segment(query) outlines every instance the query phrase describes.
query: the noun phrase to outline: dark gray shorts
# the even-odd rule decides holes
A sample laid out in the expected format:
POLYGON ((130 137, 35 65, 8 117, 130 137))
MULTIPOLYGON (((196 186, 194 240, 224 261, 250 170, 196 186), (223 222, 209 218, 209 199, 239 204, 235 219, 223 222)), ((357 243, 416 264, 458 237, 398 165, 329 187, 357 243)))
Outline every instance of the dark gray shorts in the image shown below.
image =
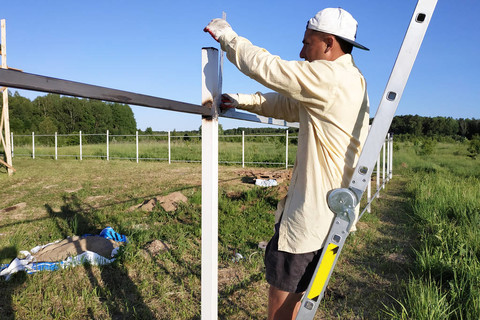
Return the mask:
POLYGON ((314 272, 317 264, 322 252, 322 249, 312 252, 301 254, 296 254, 280 251, 278 252, 279 224, 275 224, 275 234, 269 242, 266 249, 264 262, 266 267, 266 279, 269 284, 283 291, 294 293, 302 293, 307 289, 314 272))

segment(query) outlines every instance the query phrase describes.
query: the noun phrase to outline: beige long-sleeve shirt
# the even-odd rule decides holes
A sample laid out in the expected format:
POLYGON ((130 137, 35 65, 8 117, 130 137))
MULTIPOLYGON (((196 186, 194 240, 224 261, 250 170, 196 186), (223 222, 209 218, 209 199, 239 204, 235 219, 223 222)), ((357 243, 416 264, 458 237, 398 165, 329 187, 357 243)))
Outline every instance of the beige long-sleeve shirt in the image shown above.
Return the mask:
POLYGON ((276 222, 280 222, 278 248, 282 251, 293 253, 302 253, 315 251, 323 247, 334 217, 327 204, 327 192, 335 188, 347 187, 368 131, 369 105, 365 79, 354 63, 351 55, 346 54, 333 61, 286 61, 269 53, 264 49, 253 45, 230 29, 219 40, 230 61, 242 72, 275 92, 263 94, 239 95, 239 108, 262 115, 299 123, 298 144, 297 155, 287 196, 279 202, 276 214, 276 222))

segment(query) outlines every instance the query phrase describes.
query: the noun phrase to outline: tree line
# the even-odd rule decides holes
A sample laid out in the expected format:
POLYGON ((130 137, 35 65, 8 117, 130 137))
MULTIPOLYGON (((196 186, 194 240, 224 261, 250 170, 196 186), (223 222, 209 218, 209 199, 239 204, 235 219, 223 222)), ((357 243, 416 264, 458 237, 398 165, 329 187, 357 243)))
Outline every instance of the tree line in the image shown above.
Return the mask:
MULTIPOLYGON (((94 133, 100 133, 104 134, 108 129, 111 134, 135 134, 136 128, 136 121, 130 106, 124 104, 103 102, 98 100, 84 99, 62 96, 55 94, 49 94, 37 97, 32 101, 26 97, 22 97, 17 91, 13 94, 9 93, 9 104, 10 130, 15 134, 28 134, 32 132, 37 132, 43 134, 68 134, 77 133, 80 131, 91 134, 94 133)), ((89 140, 95 140, 95 137, 89 137, 89 140)))
MULTIPOLYGON (((79 132, 104 134, 108 129, 111 134, 134 134, 137 129, 134 115, 130 107, 125 104, 102 102, 102 101, 61 96, 56 94, 49 94, 37 97, 33 101, 21 96, 17 91, 13 94, 9 92, 10 128, 16 134, 28 134, 32 132, 37 132, 43 134, 52 134, 56 132, 60 134, 70 134, 79 132)), ((427 137, 431 138, 446 137, 457 139, 478 139, 480 135, 480 119, 454 119, 450 117, 425 117, 417 115, 401 115, 394 117, 390 128, 390 132, 404 139, 427 137)), ((286 129, 269 127, 259 128, 240 127, 233 129, 224 129, 219 125, 219 135, 241 135, 243 130, 247 135, 260 134, 284 134, 286 129)), ((183 131, 172 131, 173 136, 181 135, 186 137, 201 134, 201 127, 199 130, 183 131)), ((153 131, 151 127, 141 133, 150 134, 167 133, 163 131, 153 131)), ((296 134, 298 129, 290 128, 289 133, 296 134)))
POLYGON ((462 118, 458 119, 454 119, 450 117, 426 117, 415 115, 402 115, 400 116, 395 116, 390 127, 390 132, 396 135, 402 135, 406 138, 430 137, 433 138, 438 137, 465 138, 470 140, 480 135, 480 119, 466 119, 462 118))

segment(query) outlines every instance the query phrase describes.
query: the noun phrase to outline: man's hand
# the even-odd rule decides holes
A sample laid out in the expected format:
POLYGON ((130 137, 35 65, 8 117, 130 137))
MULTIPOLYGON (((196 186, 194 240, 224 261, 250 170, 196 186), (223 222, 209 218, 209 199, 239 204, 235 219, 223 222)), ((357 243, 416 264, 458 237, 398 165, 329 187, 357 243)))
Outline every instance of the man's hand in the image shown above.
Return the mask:
POLYGON ((221 98, 220 109, 223 112, 229 109, 230 109, 238 107, 238 94, 228 94, 224 93, 226 94, 222 94, 221 98))
POLYGON ((217 41, 218 41, 219 37, 224 34, 227 30, 232 29, 230 25, 224 19, 216 18, 218 19, 214 19, 204 28, 204 32, 209 32, 213 38, 217 41))

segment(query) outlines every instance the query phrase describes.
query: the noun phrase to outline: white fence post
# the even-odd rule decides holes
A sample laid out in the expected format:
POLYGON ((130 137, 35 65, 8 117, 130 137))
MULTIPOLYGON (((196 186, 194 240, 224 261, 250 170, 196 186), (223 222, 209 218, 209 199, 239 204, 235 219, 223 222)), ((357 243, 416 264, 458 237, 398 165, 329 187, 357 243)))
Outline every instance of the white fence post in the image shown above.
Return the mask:
MULTIPOLYGON (((377 184, 376 191, 378 191, 379 190, 381 186, 380 185, 380 161, 381 161, 380 157, 380 153, 379 152, 378 156, 376 168, 376 186, 377 184)), ((381 194, 378 194, 378 198, 380 195, 381 194)))
POLYGON ((109 159, 109 130, 107 130, 106 133, 106 158, 108 162, 109 159))
POLYGON ((387 142, 386 149, 387 153, 386 154, 387 159, 386 162, 386 181, 388 182, 390 179, 390 174, 389 176, 390 168, 390 135, 391 134, 387 133, 387 137, 386 144, 387 142))
POLYGON ((382 159, 383 157, 382 166, 382 189, 385 189, 386 178, 385 177, 385 171, 386 163, 385 165, 386 155, 386 145, 385 140, 382 149, 382 159))
POLYGON ((168 163, 171 164, 171 134, 169 130, 168 133, 168 163))
POLYGON ((286 160, 285 165, 287 170, 288 168, 288 149, 289 135, 288 128, 286 131, 286 144, 285 142, 286 150, 286 154, 285 156, 286 160))
POLYGON ((82 136, 82 132, 80 129, 79 134, 79 150, 80 160, 83 160, 83 153, 82 136))
POLYGON ((246 167, 245 166, 245 135, 243 129, 242 131, 242 168, 246 167))
POLYGON ((371 199, 371 178, 369 182, 367 185, 367 212, 370 213, 371 213, 371 207, 370 203, 371 199))
POLYGON ((390 151, 389 156, 390 154, 390 161, 389 159, 390 165, 389 178, 392 179, 393 175, 393 134, 391 134, 390 137, 390 151))
POLYGON ((57 132, 55 132, 55 160, 59 159, 58 158, 58 149, 57 147, 58 145, 57 132))
POLYGON ((32 159, 35 159, 35 135, 33 131, 32 134, 32 159))
POLYGON ((214 48, 202 48, 202 105, 209 106, 212 110, 212 116, 208 117, 206 116, 202 117, 202 188, 201 255, 201 319, 206 320, 217 319, 218 315, 218 197, 218 116, 216 111, 216 107, 219 85, 218 50, 214 48))
POLYGON ((138 129, 136 132, 136 161, 138 164, 139 160, 139 144, 138 129))

